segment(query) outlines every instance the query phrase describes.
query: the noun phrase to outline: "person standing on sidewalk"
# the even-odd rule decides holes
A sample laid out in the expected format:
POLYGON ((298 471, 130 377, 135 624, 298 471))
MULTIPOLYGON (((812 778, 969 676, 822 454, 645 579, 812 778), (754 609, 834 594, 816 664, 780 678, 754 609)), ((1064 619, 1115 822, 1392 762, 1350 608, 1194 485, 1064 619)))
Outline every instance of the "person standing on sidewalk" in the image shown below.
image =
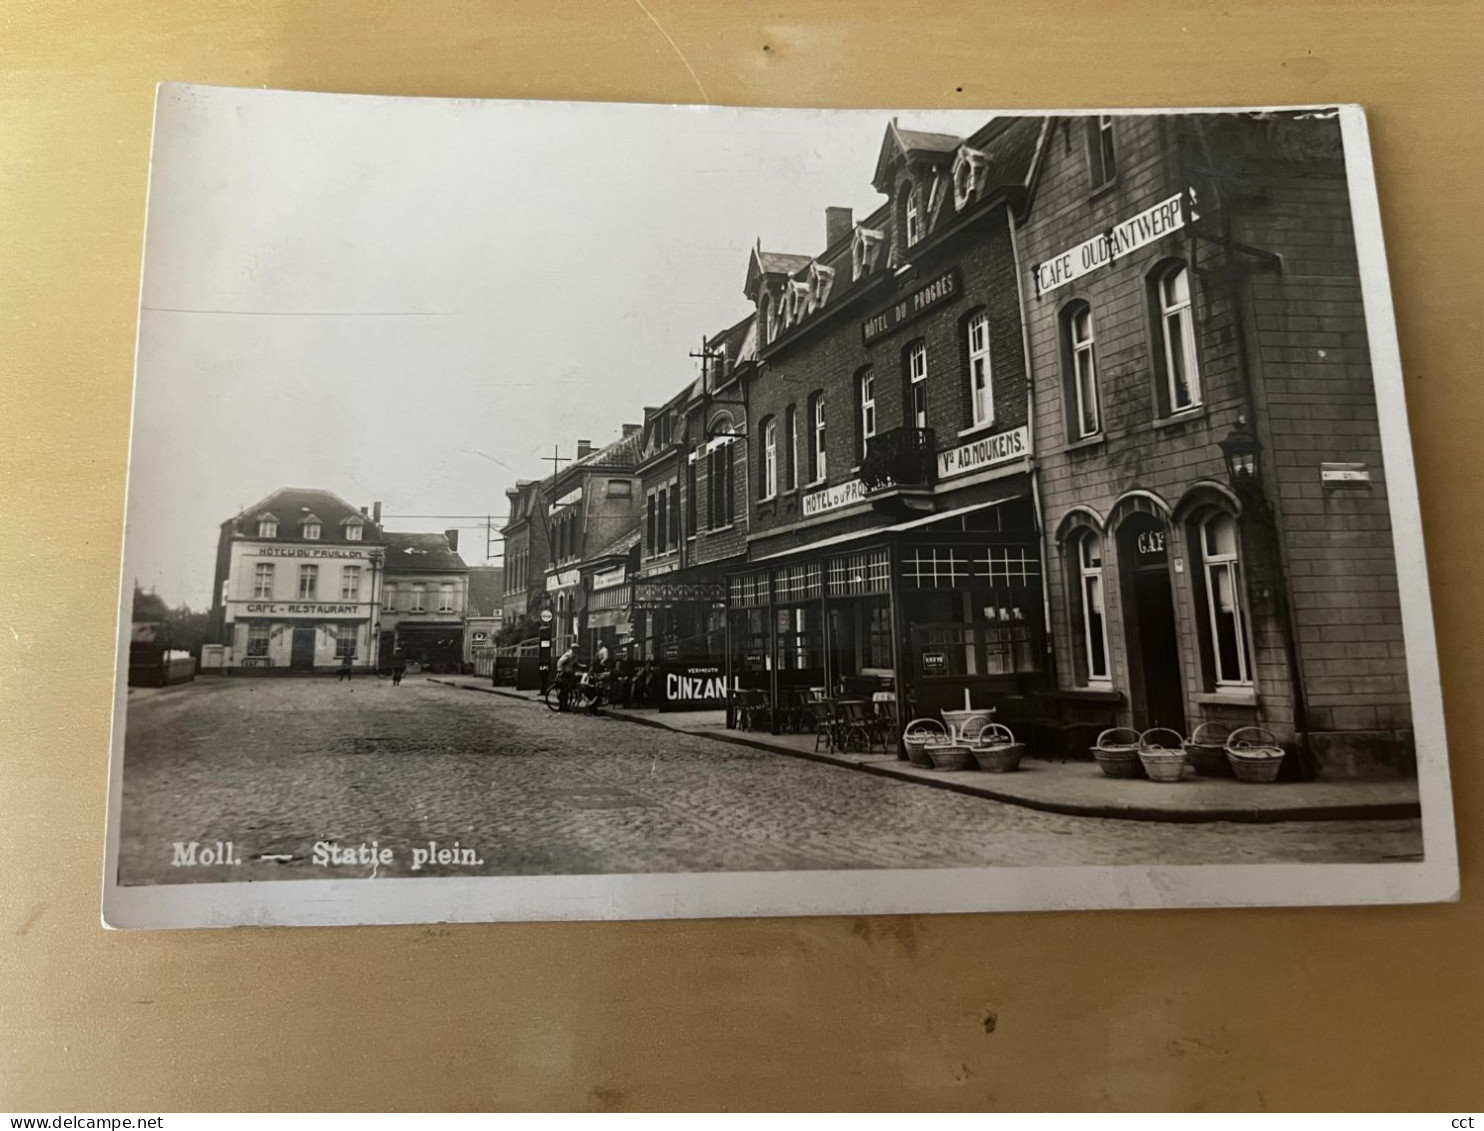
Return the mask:
POLYGON ((353 655, 347 652, 342 655, 338 678, 337 681, 342 680, 350 680, 352 677, 353 655))
POLYGON ((407 661, 405 655, 399 651, 395 651, 391 659, 392 686, 399 686, 406 669, 407 661))

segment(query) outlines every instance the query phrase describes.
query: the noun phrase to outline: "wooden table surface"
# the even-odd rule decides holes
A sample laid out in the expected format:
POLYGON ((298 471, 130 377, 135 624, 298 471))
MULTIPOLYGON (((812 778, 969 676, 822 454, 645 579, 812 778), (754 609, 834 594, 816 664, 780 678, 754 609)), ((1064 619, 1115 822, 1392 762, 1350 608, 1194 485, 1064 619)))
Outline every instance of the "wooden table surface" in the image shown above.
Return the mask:
POLYGON ((1456 0, 1393 2, 910 3, 544 2, 7 2, 0 15, 0 741, 0 1109, 127 1111, 282 1108, 1073 1107, 1480 1109, 1484 1102, 1484 985, 1479 877, 1484 698, 1470 692, 1484 637, 1484 538, 1478 517, 1460 508, 1484 480, 1477 451, 1484 396, 1481 361, 1484 7, 1456 0), (118 561, 153 85, 160 80, 399 94, 885 107, 1197 106, 1358 101, 1369 106, 1429 544, 1460 828, 1465 902, 1424 908, 1091 913, 768 921, 116 933, 100 930, 98 912, 118 561))

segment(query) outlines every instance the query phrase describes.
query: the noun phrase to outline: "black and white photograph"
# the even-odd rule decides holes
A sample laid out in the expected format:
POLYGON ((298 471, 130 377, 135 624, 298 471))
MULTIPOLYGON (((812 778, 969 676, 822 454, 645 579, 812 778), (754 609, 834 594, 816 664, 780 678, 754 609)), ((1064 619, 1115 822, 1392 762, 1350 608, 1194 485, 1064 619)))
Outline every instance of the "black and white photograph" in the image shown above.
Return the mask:
POLYGON ((1422 902, 1457 898, 1456 851, 1432 613, 1380 218, 1364 114, 1352 106, 1191 110, 803 110, 394 98, 165 85, 158 92, 143 264, 120 612, 103 911, 111 927, 161 927, 1422 902))

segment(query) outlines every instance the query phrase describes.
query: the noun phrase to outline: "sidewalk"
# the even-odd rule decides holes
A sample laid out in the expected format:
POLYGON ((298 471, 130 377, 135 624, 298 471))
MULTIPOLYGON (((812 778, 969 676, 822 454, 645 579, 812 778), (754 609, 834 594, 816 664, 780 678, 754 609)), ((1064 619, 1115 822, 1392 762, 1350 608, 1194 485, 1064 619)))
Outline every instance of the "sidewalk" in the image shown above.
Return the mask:
MULTIPOLYGON (((1027 757, 1015 773, 991 774, 976 771, 945 772, 917 768, 891 754, 816 751, 814 735, 771 735, 726 729, 724 711, 675 712, 604 708, 604 716, 676 732, 826 763, 1039 810, 1074 815, 1170 822, 1260 822, 1420 818, 1420 803, 1415 779, 1257 784, 1188 775, 1178 784, 1107 778, 1093 762, 1060 762, 1027 757)), ((469 677, 444 677, 430 681, 539 703, 538 692, 491 687, 486 680, 469 677)))

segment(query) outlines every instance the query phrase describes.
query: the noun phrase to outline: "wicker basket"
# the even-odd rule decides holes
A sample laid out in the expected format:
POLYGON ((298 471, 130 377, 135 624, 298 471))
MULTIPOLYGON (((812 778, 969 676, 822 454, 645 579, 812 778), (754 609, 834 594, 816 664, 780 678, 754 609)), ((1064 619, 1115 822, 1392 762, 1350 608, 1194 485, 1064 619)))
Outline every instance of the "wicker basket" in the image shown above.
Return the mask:
POLYGON ((926 749, 928 743, 933 741, 942 742, 947 741, 947 733, 943 724, 931 719, 916 719, 909 723, 904 731, 902 740, 907 752, 910 763, 920 768, 934 769, 934 764, 926 749))
POLYGON ((1026 748, 1025 744, 1016 741, 1012 731, 1002 724, 990 723, 977 729, 975 740, 970 741, 969 750, 980 771, 996 773, 1016 771, 1026 748))
POLYGON ((1270 783, 1276 780, 1281 767, 1285 752, 1274 735, 1262 727, 1244 727, 1233 731, 1227 740, 1225 748, 1230 765, 1238 780, 1250 783, 1270 783))
POLYGON ((950 736, 963 741, 971 733, 975 733, 993 721, 994 708, 980 708, 963 710, 942 710, 941 714, 950 736))
POLYGON ((1153 727, 1140 734, 1139 760, 1149 780, 1168 783, 1181 781, 1186 758, 1183 737, 1177 732, 1168 728, 1153 727))
POLYGON ((1208 777, 1231 777, 1233 772, 1227 757, 1226 741, 1231 731, 1222 724, 1207 722, 1198 725, 1184 744, 1188 764, 1197 775, 1208 777))
POLYGON ((1139 756, 1140 734, 1130 728, 1114 727, 1101 732, 1091 751, 1104 775, 1113 778, 1138 778, 1143 776, 1143 769, 1139 756))
POLYGON ((968 745, 949 739, 937 741, 929 741, 926 745, 926 752, 931 762, 931 768, 935 770, 948 771, 970 770, 976 766, 968 745))

